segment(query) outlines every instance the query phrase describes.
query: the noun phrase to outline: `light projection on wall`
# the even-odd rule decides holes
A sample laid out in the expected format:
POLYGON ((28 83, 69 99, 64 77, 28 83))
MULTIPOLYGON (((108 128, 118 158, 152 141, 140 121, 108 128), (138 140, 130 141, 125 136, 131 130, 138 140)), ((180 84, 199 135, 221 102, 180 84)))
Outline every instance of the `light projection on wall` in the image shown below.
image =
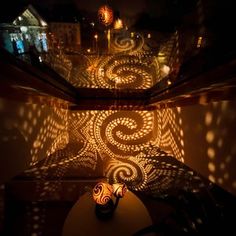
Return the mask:
MULTIPOLYGON (((135 190, 145 190, 155 180, 165 173, 156 168, 158 164, 158 158, 173 156, 183 162, 183 137, 180 133, 181 131, 180 124, 176 123, 178 119, 178 113, 167 109, 154 111, 117 111, 113 110, 101 111, 72 111, 68 113, 68 136, 69 141, 65 147, 50 153, 49 157, 42 161, 40 165, 27 171, 28 175, 36 174, 37 178, 46 179, 48 175, 60 179, 70 171, 74 169, 76 176, 100 176, 104 175, 113 182, 125 182, 131 188, 135 190), (181 138, 176 139, 176 136, 181 138)), ((50 192, 41 191, 41 194, 51 194, 56 190, 56 186, 50 186, 50 192)), ((54 149, 53 143, 50 150, 54 149)), ((45 185, 40 187, 44 189, 45 185)))
POLYGON ((235 123, 234 121, 236 116, 234 106, 235 108, 235 102, 223 101, 221 102, 215 102, 211 104, 206 107, 206 111, 204 115, 204 121, 206 128, 204 129, 205 139, 207 146, 205 150, 205 154, 208 158, 207 169, 209 174, 208 175, 209 180, 225 187, 233 192, 235 191, 236 187, 236 182, 234 176, 234 171, 231 167, 233 162, 233 157, 236 152, 235 147, 233 143, 234 138, 226 138, 229 137, 234 137, 235 131, 235 123))

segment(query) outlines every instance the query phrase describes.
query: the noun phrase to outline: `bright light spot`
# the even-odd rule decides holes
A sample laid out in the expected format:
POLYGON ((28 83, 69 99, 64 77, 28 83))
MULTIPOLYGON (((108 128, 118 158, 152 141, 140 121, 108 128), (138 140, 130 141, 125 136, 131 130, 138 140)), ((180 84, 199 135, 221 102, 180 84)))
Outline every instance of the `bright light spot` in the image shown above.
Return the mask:
POLYGON ((90 47, 88 50, 87 48, 87 52, 90 53, 91 51, 90 47))
POLYGON ((21 22, 23 19, 20 15, 18 18, 21 22))
POLYGON ((202 43, 202 37, 200 37, 202 36, 198 37, 197 46, 197 48, 200 48, 202 43))
POLYGON ((33 143, 33 147, 36 148, 40 147, 41 143, 41 142, 37 140, 33 143))
POLYGON ((151 38, 151 34, 149 33, 148 32, 147 38, 151 38))
POLYGON ((47 23, 45 21, 41 20, 41 25, 43 26, 47 26, 47 23))
POLYGON ((207 112, 205 118, 205 123, 208 127, 212 122, 212 118, 213 120, 212 113, 208 112, 207 112))
POLYGON ((25 33, 29 30, 28 29, 26 26, 22 26, 21 25, 20 30, 22 33, 25 33))
POLYGON ((98 35, 96 34, 95 33, 94 37, 97 41, 98 38, 98 35))
POLYGON ((212 131, 208 131, 206 135, 206 139, 208 143, 212 143, 214 139, 214 132, 212 131))
POLYGON ((165 76, 169 74, 170 70, 170 67, 166 65, 163 65, 161 69, 162 72, 165 76))
POLYGON ((215 177, 211 175, 209 175, 208 178, 211 182, 215 183, 215 177))
POLYGON ((210 162, 208 164, 208 168, 210 172, 215 172, 215 167, 214 163, 210 162))
POLYGON ((215 150, 214 149, 210 147, 211 148, 208 148, 207 152, 208 156, 210 159, 214 159, 215 155, 215 150))
POLYGON ((134 32, 131 32, 131 38, 134 37, 134 32))
POLYGON ((114 29, 122 29, 123 27, 123 23, 121 19, 117 19, 114 23, 114 29))

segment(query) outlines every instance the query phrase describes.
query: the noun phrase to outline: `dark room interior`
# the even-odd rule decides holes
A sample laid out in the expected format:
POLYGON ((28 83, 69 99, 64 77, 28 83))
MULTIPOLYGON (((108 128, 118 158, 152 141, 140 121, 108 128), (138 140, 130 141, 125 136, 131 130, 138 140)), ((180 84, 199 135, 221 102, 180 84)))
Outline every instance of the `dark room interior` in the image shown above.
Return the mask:
POLYGON ((129 236, 212 235, 216 234, 236 235, 235 223, 236 201, 236 137, 236 37, 234 32, 236 17, 233 1, 207 0, 139 0, 131 1, 119 0, 8 0, 0 9, 0 198, 0 236, 59 236, 116 235, 129 236))

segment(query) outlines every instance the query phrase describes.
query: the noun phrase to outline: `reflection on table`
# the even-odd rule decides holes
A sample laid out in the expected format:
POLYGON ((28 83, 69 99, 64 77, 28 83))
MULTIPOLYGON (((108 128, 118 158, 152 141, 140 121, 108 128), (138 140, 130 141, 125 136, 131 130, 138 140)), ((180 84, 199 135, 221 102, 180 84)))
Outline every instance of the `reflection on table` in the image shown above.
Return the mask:
POLYGON ((121 200, 120 198, 119 204, 116 209, 113 215, 110 219, 106 220, 100 220, 96 217, 95 212, 95 204, 89 192, 85 193, 75 204, 72 208, 67 217, 64 224, 63 231, 63 236, 91 236, 95 235, 130 236, 139 230, 152 224, 151 218, 147 210, 144 205, 141 201, 135 194, 130 191, 129 190, 121 200))

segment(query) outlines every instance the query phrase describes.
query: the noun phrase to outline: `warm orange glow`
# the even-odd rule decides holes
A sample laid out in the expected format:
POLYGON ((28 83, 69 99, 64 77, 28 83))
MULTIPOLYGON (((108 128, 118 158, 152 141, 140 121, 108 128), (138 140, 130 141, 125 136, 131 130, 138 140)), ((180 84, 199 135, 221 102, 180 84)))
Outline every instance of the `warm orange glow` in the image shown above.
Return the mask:
POLYGON ((197 46, 197 48, 200 48, 202 44, 202 37, 200 37, 202 36, 198 37, 197 46))
POLYGON ((125 184, 120 183, 116 183, 112 185, 113 187, 113 193, 115 197, 120 197, 120 198, 124 197, 125 193, 127 192, 127 188, 125 184))
POLYGON ((96 203, 102 205, 106 204, 111 198, 112 196, 113 191, 113 187, 107 183, 99 182, 101 183, 96 184, 96 185, 93 189, 93 198, 96 203))
POLYGON ((122 29, 123 27, 123 23, 121 19, 117 19, 114 23, 114 29, 122 29))
POLYGON ((106 5, 102 6, 101 6, 98 11, 98 16, 100 23, 104 24, 105 26, 109 26, 113 21, 113 11, 110 6, 106 5))

